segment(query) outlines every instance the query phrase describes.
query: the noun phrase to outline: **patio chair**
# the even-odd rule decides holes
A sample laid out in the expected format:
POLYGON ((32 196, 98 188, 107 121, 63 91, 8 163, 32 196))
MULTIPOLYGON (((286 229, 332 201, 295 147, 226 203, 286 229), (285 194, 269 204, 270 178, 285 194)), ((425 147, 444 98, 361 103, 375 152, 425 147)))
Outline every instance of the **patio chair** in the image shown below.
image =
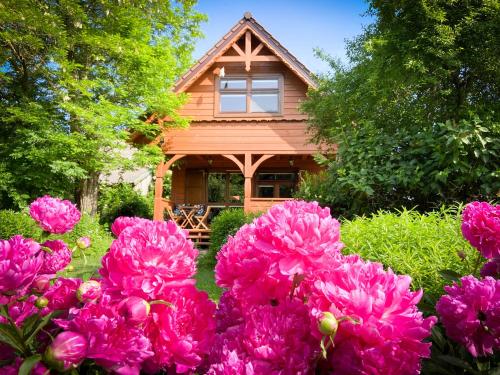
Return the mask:
POLYGON ((171 206, 167 205, 166 208, 168 214, 171 220, 173 220, 176 224, 181 226, 181 221, 185 218, 181 215, 174 212, 174 210, 172 210, 171 206))
POLYGON ((206 209, 202 210, 201 208, 195 215, 195 218, 197 222, 196 229, 204 229, 208 230, 209 228, 208 227, 207 220, 210 214, 211 206, 207 206, 205 207, 201 207, 206 209))

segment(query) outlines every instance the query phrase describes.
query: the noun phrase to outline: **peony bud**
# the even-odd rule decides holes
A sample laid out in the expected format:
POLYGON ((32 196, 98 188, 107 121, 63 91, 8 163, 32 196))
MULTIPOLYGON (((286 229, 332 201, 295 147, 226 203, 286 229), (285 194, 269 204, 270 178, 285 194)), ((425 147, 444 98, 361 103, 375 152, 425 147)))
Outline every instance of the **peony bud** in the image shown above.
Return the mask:
POLYGON ((70 331, 65 331, 58 335, 47 349, 45 355, 45 359, 48 364, 60 371, 64 371, 77 366, 86 357, 88 346, 88 341, 84 336, 78 333, 70 331))
POLYGON ((49 301, 46 297, 40 296, 42 297, 38 297, 35 301, 35 306, 40 309, 42 309, 46 307, 48 305, 49 301))
POLYGON ((139 297, 132 296, 124 299, 118 305, 118 312, 127 319, 130 323, 135 324, 139 324, 145 321, 149 315, 150 309, 150 304, 145 300, 139 297))
POLYGON ((44 274, 40 275, 38 275, 34 280, 31 286, 33 292, 36 293, 42 294, 46 292, 49 288, 51 279, 54 278, 54 275, 44 274))
POLYGON ((77 244, 78 248, 82 249, 82 250, 87 248, 91 246, 91 241, 89 237, 80 237, 76 242, 76 246, 77 244))
POLYGON ((97 300, 101 296, 102 292, 101 284, 95 280, 90 280, 81 284, 77 290, 76 293, 78 300, 82 302, 89 302, 97 300))
POLYGON ((66 267, 66 271, 71 272, 74 270, 74 266, 70 265, 66 267))
POLYGON ((329 336, 330 336, 336 333, 338 328, 338 321, 332 313, 328 312, 323 312, 323 316, 320 320, 318 326, 319 331, 323 334, 329 336))

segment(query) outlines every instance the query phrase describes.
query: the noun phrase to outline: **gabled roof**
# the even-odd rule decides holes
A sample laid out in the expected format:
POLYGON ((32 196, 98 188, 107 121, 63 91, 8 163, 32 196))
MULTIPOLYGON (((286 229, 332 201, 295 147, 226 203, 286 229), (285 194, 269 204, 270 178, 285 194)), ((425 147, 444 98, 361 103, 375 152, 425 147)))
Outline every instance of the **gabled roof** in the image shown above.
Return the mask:
POLYGON ((174 88, 174 92, 183 92, 192 84, 215 63, 216 59, 221 56, 248 30, 249 30, 274 54, 293 72, 305 83, 309 86, 316 87, 316 83, 313 75, 309 69, 303 64, 284 47, 262 26, 252 17, 251 13, 246 12, 241 20, 233 26, 227 34, 218 42, 193 66, 178 80, 174 88))

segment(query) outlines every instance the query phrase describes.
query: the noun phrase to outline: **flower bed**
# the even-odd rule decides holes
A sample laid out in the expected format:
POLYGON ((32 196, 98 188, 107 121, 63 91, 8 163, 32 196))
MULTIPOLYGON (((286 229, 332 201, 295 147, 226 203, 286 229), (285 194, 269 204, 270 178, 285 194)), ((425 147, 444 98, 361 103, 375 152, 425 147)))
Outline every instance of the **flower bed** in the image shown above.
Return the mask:
MULTIPOLYGON (((429 335, 438 318, 432 316, 424 317, 417 306, 424 293, 410 290, 410 277, 385 270, 381 264, 364 261, 358 255, 341 255, 340 223, 316 203, 294 201, 275 206, 230 237, 217 256, 216 281, 225 290, 218 306, 194 286, 195 262, 198 253, 184 231, 171 222, 157 222, 136 218, 118 218, 111 227, 116 238, 103 258, 98 279, 84 280, 59 276, 76 251, 84 252, 91 240, 84 237, 73 247, 50 236, 70 232, 81 216, 70 202, 44 196, 31 205, 30 213, 44 231, 38 241, 17 236, 0 241, 0 333, 1 373, 42 374, 71 371, 128 374, 148 373, 249 374, 416 374, 421 371, 422 359, 430 357, 429 335)), ((467 348, 472 356, 493 356, 499 347, 500 292, 497 269, 489 265, 482 273, 495 275, 478 280, 469 275, 449 288, 436 306, 448 335, 467 348)), ((497 266, 499 257, 498 232, 500 216, 498 207, 469 205, 464 214, 463 232, 466 238, 497 266)))

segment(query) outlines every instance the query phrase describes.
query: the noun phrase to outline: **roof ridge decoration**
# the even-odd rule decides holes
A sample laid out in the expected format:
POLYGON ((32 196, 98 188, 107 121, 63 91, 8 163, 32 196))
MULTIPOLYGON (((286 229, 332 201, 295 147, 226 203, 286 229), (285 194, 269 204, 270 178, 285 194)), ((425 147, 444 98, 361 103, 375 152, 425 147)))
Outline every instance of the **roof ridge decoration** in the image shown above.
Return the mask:
POLYGON ((317 86, 314 76, 310 70, 293 55, 271 34, 261 25, 255 20, 250 12, 245 12, 244 16, 207 52, 177 81, 174 87, 174 92, 183 92, 193 84, 202 74, 206 72, 213 63, 227 51, 229 50, 236 41, 244 35, 247 30, 254 34, 260 41, 265 46, 276 56, 294 73, 304 82, 309 86, 313 87, 317 86))

